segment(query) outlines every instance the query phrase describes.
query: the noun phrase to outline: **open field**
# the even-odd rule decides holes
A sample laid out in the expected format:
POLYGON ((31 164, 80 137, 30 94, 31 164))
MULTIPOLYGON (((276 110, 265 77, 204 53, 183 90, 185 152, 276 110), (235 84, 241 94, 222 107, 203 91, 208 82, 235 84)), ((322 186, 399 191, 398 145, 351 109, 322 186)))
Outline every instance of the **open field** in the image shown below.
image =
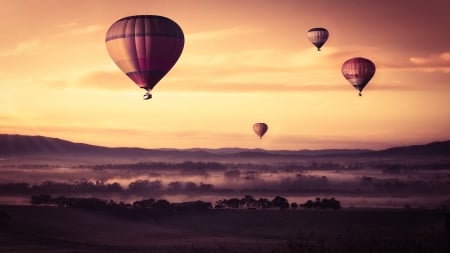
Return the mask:
POLYGON ((448 252, 448 238, 446 232, 445 213, 441 211, 412 209, 413 210, 389 209, 345 209, 337 211, 313 211, 299 210, 295 211, 263 210, 212 210, 202 213, 164 216, 160 217, 131 219, 71 208, 61 208, 45 206, 0 206, 12 218, 5 224, 1 225, 0 234, 0 252, 187 252, 448 252))

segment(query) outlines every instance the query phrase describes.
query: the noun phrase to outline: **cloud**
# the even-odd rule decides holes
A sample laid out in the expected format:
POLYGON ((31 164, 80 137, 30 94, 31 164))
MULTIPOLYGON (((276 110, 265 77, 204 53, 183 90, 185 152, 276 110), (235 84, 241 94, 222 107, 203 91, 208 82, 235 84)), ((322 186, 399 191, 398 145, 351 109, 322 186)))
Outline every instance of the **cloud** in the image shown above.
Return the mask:
POLYGON ((427 72, 433 72, 440 71, 448 73, 450 72, 450 52, 442 52, 444 53, 436 54, 432 54, 427 56, 421 57, 410 57, 409 60, 412 65, 413 66, 427 72))
MULTIPOLYGON (((197 92, 275 92, 298 91, 313 91, 336 90, 347 90, 347 86, 336 84, 301 84, 301 82, 281 82, 279 79, 278 82, 270 81, 242 81, 238 79, 236 81, 230 80, 226 81, 216 80, 211 80, 208 78, 201 78, 206 75, 200 75, 194 78, 179 76, 175 77, 169 75, 164 79, 159 82, 166 84, 163 90, 170 91, 197 92)), ((119 71, 94 71, 75 78, 71 78, 45 81, 48 85, 61 87, 62 86, 78 86, 112 90, 125 90, 130 88, 134 83, 124 74, 119 71)), ((264 75, 259 78, 264 79, 264 75)), ((226 71, 220 74, 226 74, 226 71)))
POLYGON ((18 42, 13 48, 5 50, 1 50, 0 53, 0 57, 3 56, 14 56, 26 54, 35 54, 37 49, 42 45, 41 40, 37 39, 32 39, 26 41, 18 42))
POLYGON ((32 38, 27 40, 16 42, 12 47, 4 49, 0 49, 0 57, 10 56, 27 55, 32 55, 36 54, 41 53, 45 50, 50 50, 54 51, 55 46, 56 48, 56 42, 52 39, 56 38, 68 36, 77 36, 91 34, 98 32, 103 30, 103 26, 96 24, 81 26, 76 23, 72 22, 71 23, 67 23, 56 26, 57 29, 62 31, 52 35, 48 34, 43 35, 41 34, 39 38, 32 38))
POLYGON ((181 62, 186 66, 201 67, 202 70, 207 70, 214 69, 218 67, 222 70, 251 71, 257 70, 262 72, 273 71, 297 71, 301 68, 312 67, 321 67, 319 68, 329 67, 331 60, 334 66, 337 50, 333 49, 319 55, 317 53, 315 49, 309 49, 301 51, 295 51, 271 48, 257 48, 259 49, 239 50, 224 53, 220 52, 213 54, 195 54, 187 52, 182 57, 181 62))
POLYGON ((71 28, 77 26, 77 23, 75 22, 69 22, 65 23, 56 25, 57 28, 64 28, 62 29, 71 28))
MULTIPOLYGON (((202 92, 265 92, 326 91, 345 91, 351 88, 349 83, 341 76, 339 70, 335 73, 330 73, 324 70, 322 78, 320 70, 315 77, 309 72, 303 76, 303 74, 298 74, 296 69, 289 70, 289 67, 282 69, 266 67, 248 67, 244 69, 212 69, 209 71, 200 72, 176 71, 171 72, 159 82, 165 91, 202 92), (334 79, 328 82, 325 78, 334 79), (336 80, 336 75, 340 78, 336 80), (323 77, 329 75, 332 77, 323 77)), ((83 74, 79 76, 55 80, 48 80, 46 84, 54 86, 73 86, 88 87, 97 89, 118 90, 127 90, 136 85, 123 73, 118 70, 116 71, 94 71, 83 74)), ((370 89, 402 89, 405 87, 397 85, 384 83, 380 83, 370 89)))
MULTIPOLYGON (((351 49, 344 49, 328 47, 326 51, 318 52, 313 48, 296 51, 286 49, 260 48, 227 52, 194 54, 195 51, 186 51, 174 67, 159 83, 164 90, 169 91, 198 92, 268 92, 315 91, 344 91, 349 89, 349 84, 342 76, 340 69, 343 60, 347 59, 349 55, 358 55, 351 49)), ((52 82, 58 85, 64 85, 88 87, 99 89, 118 90, 124 90, 136 86, 127 76, 118 69, 91 70, 52 82)), ((433 58, 414 58, 416 63, 409 62, 405 59, 399 63, 389 59, 378 61, 374 60, 379 68, 379 73, 382 69, 403 70, 409 71, 430 66, 436 66, 435 62, 438 61, 443 66, 450 61, 450 53, 443 53, 433 58)), ((385 75, 381 75, 377 80, 372 80, 370 89, 379 90, 396 90, 411 89, 411 85, 407 86, 394 82, 385 75)))
MULTIPOLYGON (((241 83, 237 82, 235 83, 217 83, 211 84, 205 83, 194 86, 190 86, 187 91, 203 91, 226 92, 251 92, 249 93, 258 92, 278 92, 301 91, 310 91, 339 90, 346 90, 349 88, 347 86, 333 85, 322 84, 312 85, 303 85, 276 83, 265 84, 257 83, 241 83)), ((170 88, 167 89, 171 90, 170 88)))
POLYGON ((57 28, 64 30, 52 36, 54 37, 75 36, 90 34, 95 33, 104 29, 102 25, 95 24, 83 26, 81 26, 74 22, 68 22, 70 23, 66 23, 58 25, 57 28))
POLYGON ((120 71, 118 70, 116 71, 95 71, 87 73, 84 75, 79 77, 76 81, 79 85, 89 87, 102 88, 111 90, 112 89, 120 90, 123 89, 129 89, 130 85, 134 85, 133 81, 120 71))
MULTIPOLYGON (((261 49, 242 50, 235 52, 199 55, 195 54, 188 54, 183 56, 174 67, 160 82, 168 84, 165 88, 171 90, 196 91, 254 92, 255 90, 262 91, 270 91, 317 90, 336 89, 336 82, 330 82, 326 85, 318 84, 314 77, 329 74, 330 70, 334 73, 333 64, 326 61, 333 54, 333 50, 318 57, 314 49, 293 53, 287 50, 265 48, 261 49)), ((118 69, 114 70, 105 69, 103 70, 91 70, 76 74, 71 74, 56 80, 47 80, 47 84, 54 85, 78 86, 111 89, 127 89, 134 84, 127 76, 118 69)), ((327 83, 330 78, 326 79, 321 78, 323 83, 327 83)))
POLYGON ((83 87, 99 89, 117 90, 127 89, 131 87, 128 85, 134 85, 131 79, 130 79, 124 74, 119 70, 115 71, 99 70, 90 70, 77 73, 69 73, 65 75, 59 77, 55 77, 49 78, 42 80, 47 86, 52 87, 83 87))
POLYGON ((230 52, 221 52, 217 54, 191 54, 188 52, 184 55, 166 78, 169 80, 173 79, 177 82, 191 82, 201 86, 202 83, 219 85, 225 83, 228 85, 227 90, 235 83, 251 85, 272 85, 279 86, 280 84, 286 87, 295 84, 292 86, 316 84, 318 76, 322 82, 328 82, 337 83, 331 81, 330 76, 334 76, 339 75, 339 63, 334 57, 336 50, 329 50, 329 52, 318 55, 314 49, 310 49, 296 52, 282 49, 263 48, 259 49, 242 50, 230 52))
POLYGON ((196 41, 204 41, 211 42, 209 41, 214 40, 232 37, 238 37, 242 35, 250 35, 256 33, 258 33, 262 31, 261 29, 258 29, 246 27, 232 27, 234 28, 229 28, 218 30, 208 31, 204 31, 190 34, 186 35, 186 40, 189 41, 195 42, 196 41))

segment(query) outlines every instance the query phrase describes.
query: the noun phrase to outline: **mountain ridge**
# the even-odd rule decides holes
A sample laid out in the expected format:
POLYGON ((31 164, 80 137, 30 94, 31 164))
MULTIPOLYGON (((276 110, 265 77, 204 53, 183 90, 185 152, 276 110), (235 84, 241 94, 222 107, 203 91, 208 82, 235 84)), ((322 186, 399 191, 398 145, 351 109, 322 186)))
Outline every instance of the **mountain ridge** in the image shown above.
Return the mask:
POLYGON ((45 155, 82 155, 87 156, 91 155, 116 156, 132 157, 177 156, 183 155, 186 156, 209 158, 220 157, 255 158, 297 157, 342 156, 392 156, 399 155, 403 156, 414 155, 439 155, 450 156, 450 140, 446 141, 432 142, 427 144, 396 147, 376 151, 368 149, 334 149, 312 150, 305 149, 301 150, 275 150, 236 148, 219 148, 215 149, 201 148, 177 149, 172 148, 150 149, 135 147, 107 147, 82 143, 73 142, 57 138, 36 135, 0 134, 0 156, 45 155))

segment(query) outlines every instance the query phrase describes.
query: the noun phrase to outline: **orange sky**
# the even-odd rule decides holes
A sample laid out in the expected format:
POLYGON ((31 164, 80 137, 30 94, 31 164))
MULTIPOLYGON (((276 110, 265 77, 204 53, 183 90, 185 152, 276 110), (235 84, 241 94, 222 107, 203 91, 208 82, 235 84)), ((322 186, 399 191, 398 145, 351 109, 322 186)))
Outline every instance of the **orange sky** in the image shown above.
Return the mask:
POLYGON ((79 0, 75 1, 45 0, 2 1, 0 28, 2 32, 0 43, 0 133, 41 135, 106 146, 134 146, 150 148, 233 147, 280 149, 364 148, 379 149, 394 146, 450 139, 450 31, 449 1, 366 0, 316 1, 199 1, 79 0), (104 37, 109 26, 119 18, 138 14, 152 14, 166 16, 177 22, 185 33, 185 48, 177 64, 154 89, 152 100, 142 101, 142 91, 116 67, 106 51, 104 37), (377 65, 377 72, 360 97, 339 71, 344 60, 358 56, 371 59, 377 65), (317 52, 306 37, 307 30, 313 27, 327 27, 331 36, 321 52, 317 52), (270 129, 262 141, 252 131, 253 122, 267 122, 270 129))

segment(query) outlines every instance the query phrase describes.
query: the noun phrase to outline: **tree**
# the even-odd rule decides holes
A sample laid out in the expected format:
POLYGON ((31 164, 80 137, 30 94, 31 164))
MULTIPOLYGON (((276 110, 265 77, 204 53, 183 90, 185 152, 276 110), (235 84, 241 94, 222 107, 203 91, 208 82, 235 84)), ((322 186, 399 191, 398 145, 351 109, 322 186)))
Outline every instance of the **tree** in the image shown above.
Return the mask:
POLYGON ((156 209, 163 210, 170 210, 171 208, 171 204, 167 200, 161 199, 159 200, 158 200, 154 203, 152 207, 156 209))
POLYGON ((138 201, 133 202, 133 207, 138 208, 151 208, 155 203, 155 199, 151 198, 149 199, 145 199, 138 201))
POLYGON ((256 200, 252 197, 254 196, 246 195, 245 197, 241 199, 241 205, 247 208, 255 208, 256 206, 256 200))
POLYGON ((279 196, 277 196, 271 201, 272 207, 276 207, 280 208, 280 210, 288 209, 289 208, 289 204, 287 200, 283 197, 279 196))
POLYGON ((178 191, 182 191, 183 185, 182 183, 178 181, 173 181, 175 182, 171 182, 168 184, 167 191, 178 192, 178 191))
POLYGON ((298 208, 298 204, 294 202, 292 204, 291 202, 291 207, 293 210, 297 210, 295 209, 298 208))
POLYGON ((214 189, 214 185, 210 184, 205 184, 201 182, 199 186, 198 185, 198 190, 201 191, 207 192, 209 191, 213 191, 214 189))
POLYGON ((268 199, 264 198, 261 198, 256 201, 257 207, 265 209, 266 208, 271 208, 271 203, 268 199))
POLYGON ((128 187, 128 190, 133 193, 146 193, 150 192, 159 191, 162 189, 162 182, 159 180, 154 181, 144 180, 137 180, 135 181, 130 183, 128 187))
POLYGON ((239 208, 240 202, 241 201, 237 198, 233 198, 226 200, 227 199, 223 200, 225 201, 223 202, 226 207, 233 208, 239 208))
POLYGON ((310 209, 314 207, 314 204, 312 200, 309 200, 303 204, 300 204, 300 207, 306 208, 310 209))
POLYGON ((219 209, 225 208, 227 206, 224 204, 224 200, 217 200, 215 203, 214 208, 219 209))
POLYGON ((300 207, 311 209, 311 208, 320 209, 332 209, 337 210, 341 208, 341 206, 340 201, 338 201, 333 197, 329 199, 325 198, 322 199, 318 197, 314 202, 311 200, 309 200, 303 204, 300 204, 300 207))
POLYGON ((190 192, 197 191, 198 189, 197 183, 196 185, 194 182, 186 182, 184 186, 184 190, 190 192))

